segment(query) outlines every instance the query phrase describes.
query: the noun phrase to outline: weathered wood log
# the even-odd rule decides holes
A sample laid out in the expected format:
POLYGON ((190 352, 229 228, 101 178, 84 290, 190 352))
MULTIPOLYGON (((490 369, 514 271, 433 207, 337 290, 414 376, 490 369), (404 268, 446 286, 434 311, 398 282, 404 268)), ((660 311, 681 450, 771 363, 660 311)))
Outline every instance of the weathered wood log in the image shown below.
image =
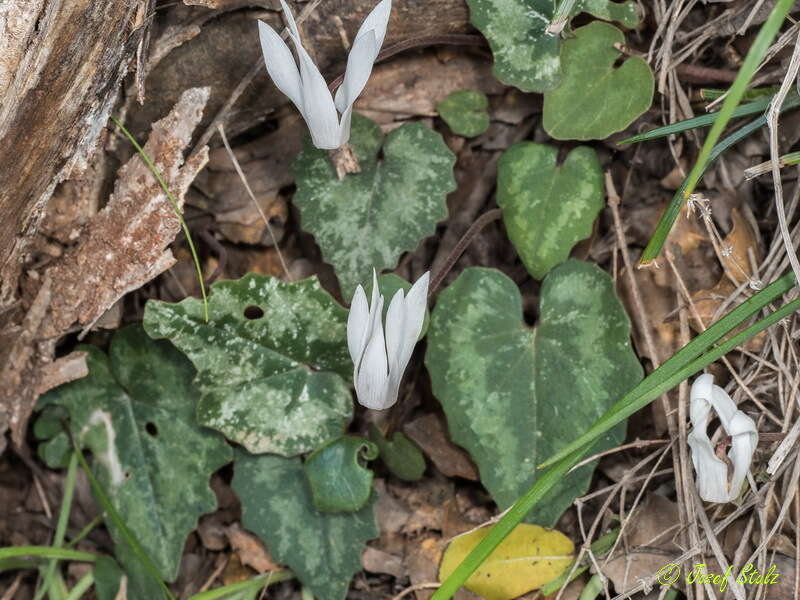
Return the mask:
POLYGON ((89 0, 5 0, 0 7, 0 159, 0 306, 13 298, 26 240, 32 233, 55 186, 85 161, 105 124, 130 60, 134 56, 145 17, 145 0, 119 0, 112 2, 89 0))

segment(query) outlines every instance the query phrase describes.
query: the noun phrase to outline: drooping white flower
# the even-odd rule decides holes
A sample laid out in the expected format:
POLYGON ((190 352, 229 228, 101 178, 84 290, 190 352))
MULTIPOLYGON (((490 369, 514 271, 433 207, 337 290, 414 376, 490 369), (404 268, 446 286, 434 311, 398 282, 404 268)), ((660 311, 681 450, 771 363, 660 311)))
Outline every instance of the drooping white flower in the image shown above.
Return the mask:
POLYGON ((385 334, 382 319, 384 297, 379 293, 376 275, 374 271, 371 301, 368 306, 365 292, 361 284, 357 287, 352 301, 347 324, 348 348, 354 364, 354 381, 358 401, 368 408, 382 410, 396 403, 401 379, 422 329, 426 311, 429 276, 428 271, 417 280, 406 295, 402 289, 397 291, 390 302, 386 317, 385 334))
POLYGON ((691 449, 692 460, 696 473, 696 483, 699 495, 703 500, 711 502, 728 502, 737 498, 748 473, 754 451, 758 442, 758 435, 754 421, 737 408, 730 396, 720 387, 713 383, 714 375, 704 374, 695 380, 691 388, 690 397, 690 417, 693 428, 687 437, 687 442, 691 449), (727 455, 733 467, 733 472, 729 478, 728 465, 715 454, 714 448, 706 432, 712 406, 716 412, 725 431, 731 438, 731 448, 727 455))
POLYGON ((260 39, 267 70, 274 83, 297 107, 308 126, 315 146, 322 149, 337 149, 349 140, 353 105, 366 84, 384 39, 391 9, 391 0, 382 0, 367 17, 357 32, 350 51, 343 81, 333 98, 318 68, 302 45, 298 29, 291 12, 284 0, 280 0, 289 28, 289 33, 298 56, 297 64, 287 45, 271 27, 262 21, 258 22, 260 39))

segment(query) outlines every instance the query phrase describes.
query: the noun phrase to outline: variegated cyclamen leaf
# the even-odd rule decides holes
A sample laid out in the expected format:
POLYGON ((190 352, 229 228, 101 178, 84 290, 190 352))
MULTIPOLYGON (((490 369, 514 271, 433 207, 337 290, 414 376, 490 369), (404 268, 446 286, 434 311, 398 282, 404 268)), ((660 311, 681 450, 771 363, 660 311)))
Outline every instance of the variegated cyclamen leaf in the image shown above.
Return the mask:
POLYGON ((242 504, 242 524, 262 540, 275 560, 289 567, 318 600, 344 600, 353 574, 361 570, 361 555, 366 541, 379 535, 373 512, 374 495, 359 511, 334 514, 320 512, 314 506, 310 487, 300 459, 268 455, 254 456, 240 450, 235 457, 233 488, 242 504))
POLYGON ((441 117, 454 133, 466 137, 474 137, 483 133, 487 130, 490 124, 490 118, 487 110, 489 106, 488 98, 482 91, 469 89, 454 91, 436 106, 438 112, 441 117))
POLYGON ((352 416, 352 399, 348 382, 352 375, 352 366, 347 349, 345 327, 347 312, 312 278, 293 283, 286 283, 272 277, 250 274, 237 281, 220 281, 211 286, 209 301, 210 320, 205 322, 202 303, 190 297, 177 304, 149 301, 146 307, 144 321, 146 331, 153 337, 169 339, 190 358, 198 372, 196 383, 202 394, 197 409, 200 422, 221 432, 254 453, 271 452, 287 456, 302 454, 343 433, 352 416))
POLYGON ((292 166, 298 188, 292 201, 301 211, 301 228, 314 235, 325 260, 333 266, 339 279, 344 297, 350 299, 358 283, 366 286, 371 280, 373 267, 379 271, 394 267, 403 252, 414 250, 423 238, 434 233, 436 223, 447 216, 446 197, 455 187, 453 168, 455 158, 439 134, 419 123, 408 123, 392 131, 384 140, 378 125, 356 113, 353 117, 350 142, 361 170, 339 180, 327 152, 314 148, 308 140, 292 166), (378 153, 382 149, 383 159, 378 161, 378 153))
POLYGON ((651 106, 654 90, 654 76, 648 64, 643 58, 635 56, 625 57, 616 45, 625 43, 625 37, 621 31, 612 25, 597 21, 575 30, 573 37, 565 41, 561 56, 564 74, 560 85, 544 94, 542 126, 551 137, 562 140, 580 140, 603 139, 626 128, 651 106), (624 58, 623 62, 617 67, 615 62, 624 58))
MULTIPOLYGON (((177 575, 186 536, 196 527, 199 516, 216 509, 216 498, 209 485, 211 474, 232 460, 232 452, 222 436, 200 426, 194 413, 198 392, 192 382, 195 372, 190 362, 168 342, 151 340, 137 324, 120 330, 112 338, 109 356, 94 347, 86 347, 89 376, 61 386, 42 397, 40 405, 59 405, 67 408, 72 436, 93 453, 93 471, 125 524, 133 533, 166 580, 173 581, 177 575)), ((129 587, 147 583, 147 577, 136 577, 142 569, 111 519, 105 521, 117 546, 117 555, 131 578, 129 587)))
MULTIPOLYGON (((541 287, 539 323, 531 330, 523 320, 521 295, 515 283, 497 270, 469 267, 440 295, 431 320, 426 361, 434 392, 444 409, 452 439, 466 449, 479 467, 481 481, 502 510, 508 507, 530 488, 537 476, 537 464, 568 443, 577 432, 587 429, 620 397, 642 378, 642 369, 629 343, 629 321, 615 293, 611 278, 596 266, 571 259, 550 271, 541 287)), ((565 477, 526 519, 542 525, 551 525, 588 487, 595 465, 587 465, 565 477)), ((600 441, 594 450, 603 450, 623 441, 624 425, 619 425, 600 441)))
POLYGON ((497 204, 502 208, 504 221, 508 235, 530 274, 537 279, 542 279, 551 268, 567 259, 571 249, 577 242, 591 235, 593 224, 604 203, 603 174, 596 153, 592 148, 582 146, 572 149, 561 164, 557 164, 558 151, 556 147, 530 142, 521 142, 504 151, 498 165, 497 204))
MULTIPOLYGON (((541 92, 552 89, 559 84, 562 74, 560 55, 562 41, 558 35, 550 35, 545 32, 554 15, 558 3, 554 0, 467 0, 470 10, 471 23, 488 39, 494 58, 494 74, 502 82, 516 87, 524 91, 541 92)), ((621 3, 610 0, 576 0, 572 15, 587 12, 601 19, 617 21, 628 27, 636 26, 639 18, 635 1, 629 0, 621 3)))

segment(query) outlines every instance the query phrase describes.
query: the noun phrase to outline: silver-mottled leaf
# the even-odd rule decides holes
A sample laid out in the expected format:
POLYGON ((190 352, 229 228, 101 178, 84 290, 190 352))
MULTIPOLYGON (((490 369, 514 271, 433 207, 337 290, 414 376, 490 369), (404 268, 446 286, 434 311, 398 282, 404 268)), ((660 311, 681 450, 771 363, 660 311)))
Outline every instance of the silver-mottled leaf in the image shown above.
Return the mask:
POLYGON ((352 574, 361 570, 361 555, 365 542, 377 536, 378 531, 373 512, 374 497, 361 509, 355 512, 333 514, 319 512, 313 505, 311 491, 300 459, 270 455, 254 456, 240 450, 235 458, 233 488, 242 503, 242 521, 245 527, 260 537, 276 560, 290 568, 318 600, 344 600, 352 574))
POLYGON ((595 150, 584 145, 572 149, 561 164, 557 164, 558 148, 531 142, 521 142, 504 151, 498 165, 497 202, 503 210, 503 218, 509 237, 531 275, 537 279, 544 277, 551 268, 567 259, 573 245, 590 235, 594 221, 603 206, 604 196, 602 171, 595 150))
MULTIPOLYGON (((467 449, 479 468, 481 480, 501 509, 508 507, 536 481, 536 466, 592 424, 615 401, 642 378, 642 369, 629 343, 629 320, 616 296, 609 276, 594 265, 570 260, 553 269, 544 280, 541 290, 539 324, 532 330, 523 321, 521 296, 515 284, 496 269, 468 268, 440 296, 430 324, 426 361, 434 393, 444 407, 452 439, 467 449)), ((528 517, 531 522, 552 525, 574 500, 587 489, 594 466, 589 464, 564 479, 528 517)), ((624 434, 624 426, 618 426, 597 445, 597 451, 620 443, 624 434)))
MULTIPOLYGON (((232 459, 231 449, 220 435, 199 426, 195 416, 195 404, 198 393, 192 382, 195 372, 188 360, 168 342, 151 340, 138 325, 118 330, 112 340, 109 357, 95 347, 86 347, 89 375, 51 391, 40 400, 41 405, 58 404, 67 408, 70 415, 69 425, 74 437, 92 451, 94 470, 114 506, 167 581, 176 578, 186 536, 196 527, 199 516, 216 509, 216 498, 208 483, 212 473, 232 459)), ((126 546, 121 534, 108 519, 107 525, 120 551, 126 546)), ((118 552, 124 563, 126 554, 118 552)))
POLYGON ((168 338, 188 356, 198 371, 196 382, 202 394, 198 407, 198 418, 204 425, 216 429, 254 453, 271 452, 291 456, 310 451, 326 441, 340 436, 352 417, 352 398, 347 381, 353 376, 345 339, 346 311, 312 278, 294 283, 286 283, 272 277, 250 274, 237 281, 222 281, 213 285, 209 299, 210 322, 204 321, 201 301, 191 298, 176 304, 152 301, 147 304, 144 322, 146 331, 153 337, 168 338))
POLYGON ((333 265, 346 298, 350 298, 357 284, 367 285, 371 280, 373 267, 379 271, 395 267, 402 252, 414 250, 423 238, 434 233, 436 223, 447 216, 446 197, 455 187, 453 168, 455 158, 439 134, 419 123, 408 123, 391 132, 384 140, 378 126, 371 121, 356 114, 353 118, 350 141, 362 172, 347 175, 341 181, 337 178, 328 153, 317 149, 307 142, 292 167, 298 187, 292 202, 300 208, 302 229, 313 234, 326 262, 333 265), (382 146, 383 159, 378 162, 378 153, 382 146))

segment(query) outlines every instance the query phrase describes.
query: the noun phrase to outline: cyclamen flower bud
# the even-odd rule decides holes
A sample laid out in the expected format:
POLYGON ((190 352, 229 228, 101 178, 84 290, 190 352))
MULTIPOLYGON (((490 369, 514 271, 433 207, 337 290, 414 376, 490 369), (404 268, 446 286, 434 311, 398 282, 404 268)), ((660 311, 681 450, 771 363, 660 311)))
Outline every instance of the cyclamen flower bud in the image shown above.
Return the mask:
POLYGON ((382 410, 396 403, 401 379, 422 329, 426 312, 429 272, 421 276, 405 296, 402 289, 397 291, 392 299, 387 312, 385 331, 382 321, 384 298, 379 293, 376 275, 373 271, 373 285, 371 303, 367 304, 366 295, 362 286, 357 287, 351 305, 347 326, 348 348, 354 364, 354 381, 358 401, 368 408, 382 410))

